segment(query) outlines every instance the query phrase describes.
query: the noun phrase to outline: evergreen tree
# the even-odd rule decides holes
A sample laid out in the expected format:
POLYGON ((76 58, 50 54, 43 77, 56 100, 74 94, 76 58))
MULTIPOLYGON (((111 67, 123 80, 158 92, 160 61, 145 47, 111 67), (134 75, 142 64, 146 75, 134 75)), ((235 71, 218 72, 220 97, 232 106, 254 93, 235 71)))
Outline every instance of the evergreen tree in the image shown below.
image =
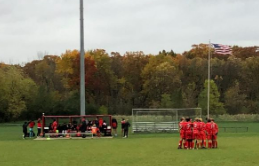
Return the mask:
MULTIPOLYGON (((226 112, 224 108, 224 104, 219 101, 220 97, 220 95, 217 86, 213 80, 211 80, 210 83, 210 95, 209 93, 210 101, 210 106, 209 104, 210 110, 210 114, 216 115, 219 114, 224 114, 226 112)), ((200 93, 198 101, 199 105, 202 109, 204 114, 208 113, 207 112, 207 100, 208 84, 208 80, 206 80, 204 84, 204 90, 200 93)))

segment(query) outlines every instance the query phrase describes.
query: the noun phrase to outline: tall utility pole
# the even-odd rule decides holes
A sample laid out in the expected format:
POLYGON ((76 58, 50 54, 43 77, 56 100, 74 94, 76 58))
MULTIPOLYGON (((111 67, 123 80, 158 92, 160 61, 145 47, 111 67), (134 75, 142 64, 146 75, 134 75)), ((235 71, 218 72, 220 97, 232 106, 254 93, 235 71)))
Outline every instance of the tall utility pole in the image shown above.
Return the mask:
POLYGON ((83 0, 80 0, 80 115, 85 115, 85 62, 84 53, 85 55, 84 48, 84 27, 83 10, 83 0))
POLYGON ((209 44, 208 59, 208 83, 207 98, 207 117, 209 120, 210 105, 210 79, 211 75, 210 70, 211 72, 210 62, 211 56, 210 49, 211 45, 210 47, 211 44, 209 40, 209 44))

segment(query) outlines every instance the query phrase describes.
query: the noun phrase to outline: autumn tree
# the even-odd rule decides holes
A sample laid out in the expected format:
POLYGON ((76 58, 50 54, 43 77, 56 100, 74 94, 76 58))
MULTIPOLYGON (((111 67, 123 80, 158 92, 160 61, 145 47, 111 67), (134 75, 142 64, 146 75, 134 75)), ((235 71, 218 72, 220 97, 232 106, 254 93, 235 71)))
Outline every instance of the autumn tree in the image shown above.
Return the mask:
POLYGON ((143 90, 143 80, 141 76, 141 73, 144 68, 148 62, 149 58, 149 56, 144 54, 143 52, 126 52, 123 57, 123 75, 122 79, 126 80, 125 81, 124 84, 119 84, 120 87, 126 90, 127 88, 128 96, 129 96, 128 100, 131 104, 132 106, 136 106, 141 107, 142 105, 143 99, 140 93, 139 92, 143 90))
POLYGON ((162 94, 171 94, 171 95, 179 89, 182 83, 180 78, 181 76, 181 72, 177 69, 179 68, 175 67, 171 58, 171 57, 161 55, 159 56, 154 56, 149 59, 149 62, 145 67, 142 72, 142 77, 144 81, 142 94, 147 96, 147 102, 150 104, 151 101, 160 101, 161 99, 162 94))
MULTIPOLYGON (((79 99, 80 77, 80 54, 78 50, 74 50, 72 51, 68 50, 63 54, 62 53, 61 58, 56 61, 57 65, 56 72, 62 75, 62 82, 65 88, 65 93, 63 94, 65 103, 63 101, 64 110, 66 110, 66 112, 70 112, 72 109, 74 113, 76 111, 74 110, 79 110, 79 99), (65 102, 68 101, 72 102, 73 103, 65 102)), ((95 100, 94 90, 98 87, 100 81, 99 80, 96 74, 97 73, 97 69, 96 64, 94 58, 88 53, 90 52, 86 52, 85 55, 85 82, 86 100, 87 104, 94 102, 95 100)), ((87 105, 86 110, 88 107, 87 105)), ((89 113, 88 110, 87 113, 89 113)), ((90 109, 93 107, 89 108, 90 109)), ((92 109, 95 110, 97 109, 92 109)))
POLYGON ((88 52, 89 56, 90 56, 94 59, 96 68, 97 70, 95 74, 94 75, 95 80, 97 80, 95 84, 96 85, 94 91, 95 100, 95 104, 100 105, 98 106, 102 105, 109 106, 109 102, 112 95, 113 91, 116 87, 116 84, 117 78, 111 68, 111 59, 104 49, 97 49, 96 50, 90 51, 88 52))
POLYGON ((233 46, 232 49, 233 54, 236 58, 240 58, 244 60, 247 58, 252 57, 259 57, 259 52, 256 52, 257 47, 245 47, 233 46))
POLYGON ((204 83, 207 78, 208 65, 208 61, 205 59, 199 58, 199 57, 191 59, 185 58, 187 57, 182 57, 179 61, 179 69, 183 74, 181 78, 182 84, 181 89, 182 93, 183 103, 185 107, 197 106, 198 104, 198 97, 200 93, 203 89, 204 87, 204 83))
POLYGON ((186 51, 183 53, 183 57, 184 56, 189 59, 198 58, 196 57, 204 58, 208 58, 209 48, 208 44, 204 44, 203 43, 199 44, 198 45, 196 44, 192 45, 192 49, 188 51, 186 51))

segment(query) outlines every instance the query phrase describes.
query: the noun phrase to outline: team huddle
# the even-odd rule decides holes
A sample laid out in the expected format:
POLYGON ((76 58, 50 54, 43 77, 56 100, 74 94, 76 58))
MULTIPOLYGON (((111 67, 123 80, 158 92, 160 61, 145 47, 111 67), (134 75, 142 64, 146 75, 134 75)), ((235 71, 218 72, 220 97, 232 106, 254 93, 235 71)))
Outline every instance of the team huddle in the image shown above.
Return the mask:
POLYGON ((210 118, 207 121, 207 123, 203 123, 202 118, 196 118, 194 122, 188 117, 184 118, 183 116, 180 123, 179 122, 180 138, 178 149, 183 149, 181 148, 188 149, 192 149, 196 148, 197 149, 202 148, 206 148, 206 139, 207 141, 207 148, 216 148, 218 147, 217 138, 218 130, 218 126, 214 121, 214 119, 210 118))

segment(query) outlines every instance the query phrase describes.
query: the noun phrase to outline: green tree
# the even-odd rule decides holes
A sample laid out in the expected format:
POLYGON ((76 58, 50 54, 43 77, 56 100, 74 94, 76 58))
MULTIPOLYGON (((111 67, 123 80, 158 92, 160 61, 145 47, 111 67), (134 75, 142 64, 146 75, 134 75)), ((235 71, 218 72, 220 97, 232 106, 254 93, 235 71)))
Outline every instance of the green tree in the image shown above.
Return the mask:
POLYGON ((100 106, 98 111, 99 113, 99 114, 103 115, 107 115, 108 113, 108 108, 103 105, 101 106, 100 106))
POLYGON ((11 120, 9 119, 16 120, 17 120, 24 111, 27 111, 27 107, 26 103, 32 101, 37 90, 37 86, 33 80, 29 78, 27 78, 20 68, 21 67, 11 66, 5 66, 7 67, 0 68, 0 86, 1 84, 0 91, 1 95, 0 100, 5 102, 7 103, 2 106, 6 109, 5 116, 9 116, 4 119, 11 120))
POLYGON ((173 103, 170 95, 168 94, 162 94, 162 96, 160 97, 162 97, 160 105, 161 108, 172 108, 173 107, 173 103))
MULTIPOLYGON (((210 82, 210 95, 209 93, 210 101, 210 106, 209 104, 210 110, 210 114, 216 115, 221 114, 223 114, 227 111, 225 111, 223 103, 222 103, 219 101, 220 95, 217 87, 214 81, 212 79, 210 82)), ((208 80, 206 80, 204 84, 204 90, 200 93, 198 101, 199 101, 199 107, 201 107, 203 111, 203 113, 206 113, 207 111, 207 100, 208 84, 208 80)))

